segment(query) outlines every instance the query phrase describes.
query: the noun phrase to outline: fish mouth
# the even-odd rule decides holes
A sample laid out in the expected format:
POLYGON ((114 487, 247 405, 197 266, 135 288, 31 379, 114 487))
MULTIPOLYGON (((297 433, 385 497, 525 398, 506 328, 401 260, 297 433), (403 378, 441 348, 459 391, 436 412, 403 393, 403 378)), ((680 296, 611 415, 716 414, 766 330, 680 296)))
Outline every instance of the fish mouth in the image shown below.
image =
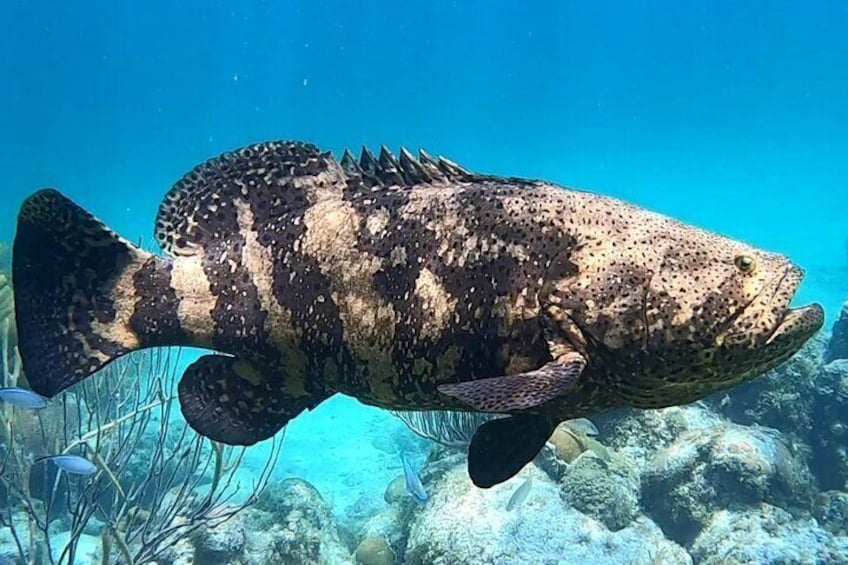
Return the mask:
POLYGON ((776 319, 776 323, 765 341, 765 347, 779 349, 783 348, 790 349, 794 352, 818 331, 824 324, 824 311, 821 304, 815 303, 790 309, 789 305, 804 277, 804 271, 798 266, 790 265, 777 283, 772 299, 771 310, 776 319))
POLYGON ((766 341, 765 346, 769 346, 792 340, 804 342, 813 336, 824 324, 824 311, 821 305, 817 303, 804 306, 795 308, 785 308, 780 320, 766 341))

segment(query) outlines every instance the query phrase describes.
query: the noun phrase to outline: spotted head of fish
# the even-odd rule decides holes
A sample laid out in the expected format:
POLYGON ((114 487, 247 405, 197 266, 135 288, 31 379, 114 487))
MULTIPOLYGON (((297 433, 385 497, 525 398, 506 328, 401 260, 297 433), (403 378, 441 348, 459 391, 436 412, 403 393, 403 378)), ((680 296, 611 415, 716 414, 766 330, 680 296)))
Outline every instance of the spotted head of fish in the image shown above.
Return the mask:
POLYGON ((658 407, 690 402, 758 376, 790 358, 822 327, 824 314, 818 303, 796 308, 789 307, 803 278, 803 271, 788 258, 630 206, 626 215, 608 201, 601 201, 599 212, 618 221, 599 222, 553 262, 542 302, 557 317, 566 334, 588 358, 595 375, 604 380, 604 388, 615 390, 617 401, 638 407, 658 407))

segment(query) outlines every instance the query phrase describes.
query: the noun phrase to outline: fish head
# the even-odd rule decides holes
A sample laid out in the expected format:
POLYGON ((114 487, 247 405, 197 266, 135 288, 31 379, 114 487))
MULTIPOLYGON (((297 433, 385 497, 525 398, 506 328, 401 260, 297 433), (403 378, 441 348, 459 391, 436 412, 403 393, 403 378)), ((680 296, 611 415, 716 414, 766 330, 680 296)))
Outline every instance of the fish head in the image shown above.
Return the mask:
POLYGON ((761 250, 747 244, 633 208, 635 220, 580 241, 552 265, 553 282, 545 300, 558 311, 559 320, 571 325, 569 331, 596 371, 603 373, 619 399, 628 405, 647 408, 688 403, 762 374, 790 357, 823 326, 823 309, 817 304, 791 309, 790 304, 803 278, 803 271, 785 256, 761 250))

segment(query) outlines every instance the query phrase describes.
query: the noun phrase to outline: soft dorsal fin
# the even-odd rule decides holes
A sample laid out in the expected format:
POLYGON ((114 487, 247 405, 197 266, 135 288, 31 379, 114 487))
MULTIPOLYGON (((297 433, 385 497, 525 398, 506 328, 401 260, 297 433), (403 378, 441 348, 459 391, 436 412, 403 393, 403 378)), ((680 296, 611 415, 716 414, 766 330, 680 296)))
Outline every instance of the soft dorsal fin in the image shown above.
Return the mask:
POLYGON ((412 186, 424 184, 441 185, 452 182, 475 182, 489 177, 471 172, 443 157, 434 158, 421 149, 417 159, 405 148, 401 147, 399 159, 384 145, 377 156, 364 146, 358 161, 346 149, 339 163, 329 152, 322 152, 312 144, 294 141, 275 141, 255 144, 223 154, 195 167, 171 188, 160 206, 155 225, 155 237, 165 252, 175 255, 190 255, 208 242, 222 239, 237 229, 236 201, 249 205, 255 216, 259 214, 272 220, 294 210, 305 208, 324 194, 342 192, 350 179, 361 179, 367 187, 412 186))
POLYGON ((237 227, 235 205, 236 199, 249 205, 255 213, 259 212, 268 217, 279 217, 287 212, 304 207, 328 191, 341 190, 345 183, 345 173, 331 154, 321 152, 314 145, 292 141, 276 141, 251 145, 216 157, 196 167, 173 186, 160 206, 155 225, 155 238, 166 252, 176 255, 190 255, 207 241, 220 239, 237 227))

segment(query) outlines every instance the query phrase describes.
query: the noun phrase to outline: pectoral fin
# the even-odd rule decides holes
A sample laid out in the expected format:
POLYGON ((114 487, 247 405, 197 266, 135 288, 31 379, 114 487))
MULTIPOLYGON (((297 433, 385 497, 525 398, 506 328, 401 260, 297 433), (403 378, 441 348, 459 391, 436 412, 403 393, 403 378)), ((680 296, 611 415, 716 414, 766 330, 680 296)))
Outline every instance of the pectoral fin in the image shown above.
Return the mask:
POLYGON ((468 455, 468 470, 470 478, 475 485, 482 488, 488 488, 507 480, 515 475, 536 456, 543 447, 555 428, 555 424, 547 418, 533 415, 518 415, 493 420, 480 425, 472 438, 468 455))
POLYGON ((319 403, 308 396, 290 397, 278 382, 274 387, 269 379, 249 363, 238 358, 219 355, 208 355, 202 357, 189 366, 178 386, 179 398, 183 414, 191 427, 200 434, 216 441, 231 445, 251 445, 271 437, 302 411, 319 403))
POLYGON ((453 397, 480 411, 505 413, 532 408, 543 404, 563 394, 576 384, 586 364, 585 359, 577 353, 571 352, 556 361, 547 364, 536 370, 507 376, 481 379, 453 384, 439 385, 438 390, 442 393, 453 397))

